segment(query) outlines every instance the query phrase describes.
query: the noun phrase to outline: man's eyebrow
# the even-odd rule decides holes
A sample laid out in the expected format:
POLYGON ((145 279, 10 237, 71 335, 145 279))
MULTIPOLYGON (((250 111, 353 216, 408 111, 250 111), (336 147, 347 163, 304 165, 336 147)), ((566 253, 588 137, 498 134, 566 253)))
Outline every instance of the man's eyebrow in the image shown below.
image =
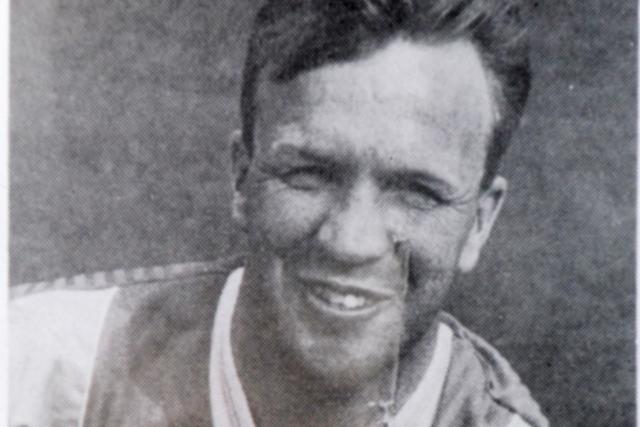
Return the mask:
POLYGON ((337 166, 346 164, 348 161, 339 157, 335 154, 320 150, 312 149, 291 144, 280 144, 268 154, 268 158, 274 159, 288 159, 295 160, 299 159, 311 162, 314 162, 337 166))

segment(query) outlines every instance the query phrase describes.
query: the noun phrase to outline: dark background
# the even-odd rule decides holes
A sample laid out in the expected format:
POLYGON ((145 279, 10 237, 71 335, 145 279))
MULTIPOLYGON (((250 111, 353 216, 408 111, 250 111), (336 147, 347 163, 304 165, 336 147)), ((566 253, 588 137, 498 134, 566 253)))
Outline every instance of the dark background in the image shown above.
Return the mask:
MULTIPOLYGON (((239 75, 248 25, 257 2, 249 0, 16 0, 11 2, 11 160, 10 175, 11 279, 14 284, 100 270, 208 259, 243 247, 230 221, 227 148, 227 133, 237 125, 239 75)), ((502 170, 512 183, 508 201, 477 272, 461 280, 449 308, 468 325, 496 345, 521 374, 555 426, 627 426, 635 423, 634 308, 636 117, 636 1, 573 0, 557 1, 538 1, 532 17, 534 85, 524 121, 502 170)))

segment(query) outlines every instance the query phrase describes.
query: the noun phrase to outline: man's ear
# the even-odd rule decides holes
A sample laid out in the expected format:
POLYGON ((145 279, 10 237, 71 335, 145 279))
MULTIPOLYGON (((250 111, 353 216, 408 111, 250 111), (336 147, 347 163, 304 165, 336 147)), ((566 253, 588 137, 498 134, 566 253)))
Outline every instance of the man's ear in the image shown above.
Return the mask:
POLYGON ((489 236, 496 219, 500 213, 506 194, 508 185, 506 179, 501 176, 496 176, 490 186, 481 194, 479 198, 474 222, 469 232, 466 243, 462 249, 458 264, 459 270, 464 273, 471 271, 477 263, 481 251, 489 236))
POLYGON ((251 159, 247 147, 243 140, 242 133, 238 128, 230 134, 230 147, 232 166, 232 180, 233 190, 232 213, 232 217, 239 226, 244 230, 246 226, 246 197, 244 189, 244 182, 250 165, 251 159))

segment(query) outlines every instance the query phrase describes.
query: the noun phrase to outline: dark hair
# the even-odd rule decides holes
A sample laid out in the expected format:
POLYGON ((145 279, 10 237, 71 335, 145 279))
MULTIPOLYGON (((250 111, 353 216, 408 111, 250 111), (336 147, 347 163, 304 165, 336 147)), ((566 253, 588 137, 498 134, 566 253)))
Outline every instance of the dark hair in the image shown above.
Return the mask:
POLYGON ((270 80, 287 82, 301 73, 329 63, 352 60, 375 50, 388 41, 399 36, 418 41, 435 42, 468 39, 476 46, 492 81, 494 99, 499 110, 499 118, 495 124, 488 148, 482 185, 485 189, 496 175, 499 162, 521 117, 530 87, 530 69, 528 57, 528 45, 523 21, 521 0, 268 0, 256 16, 250 38, 243 76, 241 103, 243 137, 250 156, 253 152, 253 137, 256 108, 256 92, 261 72, 268 67, 270 80))

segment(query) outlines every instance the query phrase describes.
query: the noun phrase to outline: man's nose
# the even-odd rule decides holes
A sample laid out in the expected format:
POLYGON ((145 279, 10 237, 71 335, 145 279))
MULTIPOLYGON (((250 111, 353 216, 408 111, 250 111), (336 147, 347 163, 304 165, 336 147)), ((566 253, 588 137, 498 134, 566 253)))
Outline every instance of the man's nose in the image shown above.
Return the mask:
POLYGON ((334 206, 318 230, 317 237, 322 250, 330 257, 341 262, 353 264, 361 264, 375 261, 392 251, 393 242, 384 217, 385 213, 379 204, 375 189, 368 185, 360 185, 350 191, 349 195, 334 206))

